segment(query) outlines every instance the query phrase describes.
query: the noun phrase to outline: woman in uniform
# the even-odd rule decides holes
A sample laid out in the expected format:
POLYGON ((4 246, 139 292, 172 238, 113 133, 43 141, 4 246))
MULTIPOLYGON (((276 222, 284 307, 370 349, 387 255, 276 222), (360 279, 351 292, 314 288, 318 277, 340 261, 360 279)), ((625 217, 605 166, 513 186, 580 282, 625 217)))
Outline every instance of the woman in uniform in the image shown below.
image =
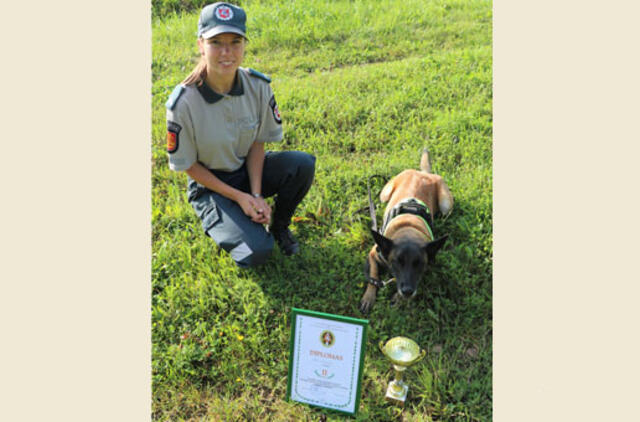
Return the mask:
POLYGON ((218 2, 204 7, 199 18, 197 43, 201 56, 200 62, 181 84, 176 87, 167 101, 167 148, 170 168, 175 171, 185 171, 188 176, 188 199, 202 222, 203 229, 220 247, 227 251, 241 268, 262 264, 271 253, 275 241, 286 256, 298 253, 299 245, 289 228, 293 213, 310 188, 315 173, 315 157, 307 153, 295 151, 265 152, 264 143, 281 141, 283 137, 281 116, 268 77, 254 70, 241 67, 246 45, 246 14, 242 8, 228 3, 218 2), (276 195, 273 211, 264 198, 276 195))

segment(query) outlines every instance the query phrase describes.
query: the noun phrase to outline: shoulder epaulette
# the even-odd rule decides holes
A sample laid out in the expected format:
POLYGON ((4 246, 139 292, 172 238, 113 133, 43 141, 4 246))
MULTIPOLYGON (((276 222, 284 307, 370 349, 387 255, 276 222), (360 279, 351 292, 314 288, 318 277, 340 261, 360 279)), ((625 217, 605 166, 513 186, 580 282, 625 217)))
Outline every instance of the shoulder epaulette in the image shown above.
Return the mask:
POLYGON ((254 69, 250 68, 248 68, 249 73, 253 76, 257 77, 264 80, 268 83, 272 82, 271 81, 271 78, 268 76, 254 69))
POLYGON ((169 98, 165 104, 166 108, 170 110, 172 110, 175 106, 179 98, 182 94, 185 88, 182 84, 178 84, 174 89, 170 95, 169 98))

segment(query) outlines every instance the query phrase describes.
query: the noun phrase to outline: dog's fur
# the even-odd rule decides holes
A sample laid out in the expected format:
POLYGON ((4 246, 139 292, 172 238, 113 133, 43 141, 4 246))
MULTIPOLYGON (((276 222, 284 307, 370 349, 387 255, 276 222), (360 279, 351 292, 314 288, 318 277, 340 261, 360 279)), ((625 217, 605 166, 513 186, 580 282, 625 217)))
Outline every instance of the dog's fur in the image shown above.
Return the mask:
MULTIPOLYGON (((396 279, 397 291, 394 300, 413 297, 417 291, 417 284, 425 273, 428 263, 433 263, 436 254, 443 245, 447 237, 446 235, 434 240, 420 217, 412 214, 402 214, 395 217, 388 225, 383 235, 372 230, 373 237, 384 258, 390 266, 389 270, 396 279)), ((424 148, 420 163, 420 171, 411 169, 403 171, 390 180, 384 187, 380 194, 380 202, 388 202, 385 212, 385 218, 392 208, 401 201, 408 198, 417 198, 426 204, 434 217, 437 212, 448 214, 453 206, 453 198, 447 185, 441 176, 432 174, 428 150, 424 148)), ((367 314, 374 305, 377 292, 377 287, 369 283, 361 300, 360 311, 367 314)), ((368 255, 368 270, 370 278, 379 280, 379 266, 384 264, 378 258, 376 247, 374 245, 368 255)))

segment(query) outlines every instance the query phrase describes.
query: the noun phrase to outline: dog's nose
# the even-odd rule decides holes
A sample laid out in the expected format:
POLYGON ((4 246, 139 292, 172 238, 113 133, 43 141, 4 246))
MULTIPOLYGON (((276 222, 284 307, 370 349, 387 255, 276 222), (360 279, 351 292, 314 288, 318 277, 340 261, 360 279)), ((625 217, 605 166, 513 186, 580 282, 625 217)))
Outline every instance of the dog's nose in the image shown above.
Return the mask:
POLYGON ((413 292, 413 290, 411 288, 403 287, 400 290, 401 294, 405 297, 410 297, 413 292))

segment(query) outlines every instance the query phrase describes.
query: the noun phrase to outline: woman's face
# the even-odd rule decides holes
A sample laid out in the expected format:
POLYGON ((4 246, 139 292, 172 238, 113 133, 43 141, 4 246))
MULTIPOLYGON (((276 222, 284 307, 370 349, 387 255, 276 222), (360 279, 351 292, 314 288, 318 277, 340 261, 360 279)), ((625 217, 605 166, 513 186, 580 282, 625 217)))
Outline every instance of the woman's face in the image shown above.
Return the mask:
POLYGON ((232 33, 223 33, 208 39, 198 39, 199 48, 205 59, 207 64, 207 74, 211 77, 223 77, 227 78, 235 75, 236 71, 241 64, 244 56, 245 40, 242 36, 232 33))

